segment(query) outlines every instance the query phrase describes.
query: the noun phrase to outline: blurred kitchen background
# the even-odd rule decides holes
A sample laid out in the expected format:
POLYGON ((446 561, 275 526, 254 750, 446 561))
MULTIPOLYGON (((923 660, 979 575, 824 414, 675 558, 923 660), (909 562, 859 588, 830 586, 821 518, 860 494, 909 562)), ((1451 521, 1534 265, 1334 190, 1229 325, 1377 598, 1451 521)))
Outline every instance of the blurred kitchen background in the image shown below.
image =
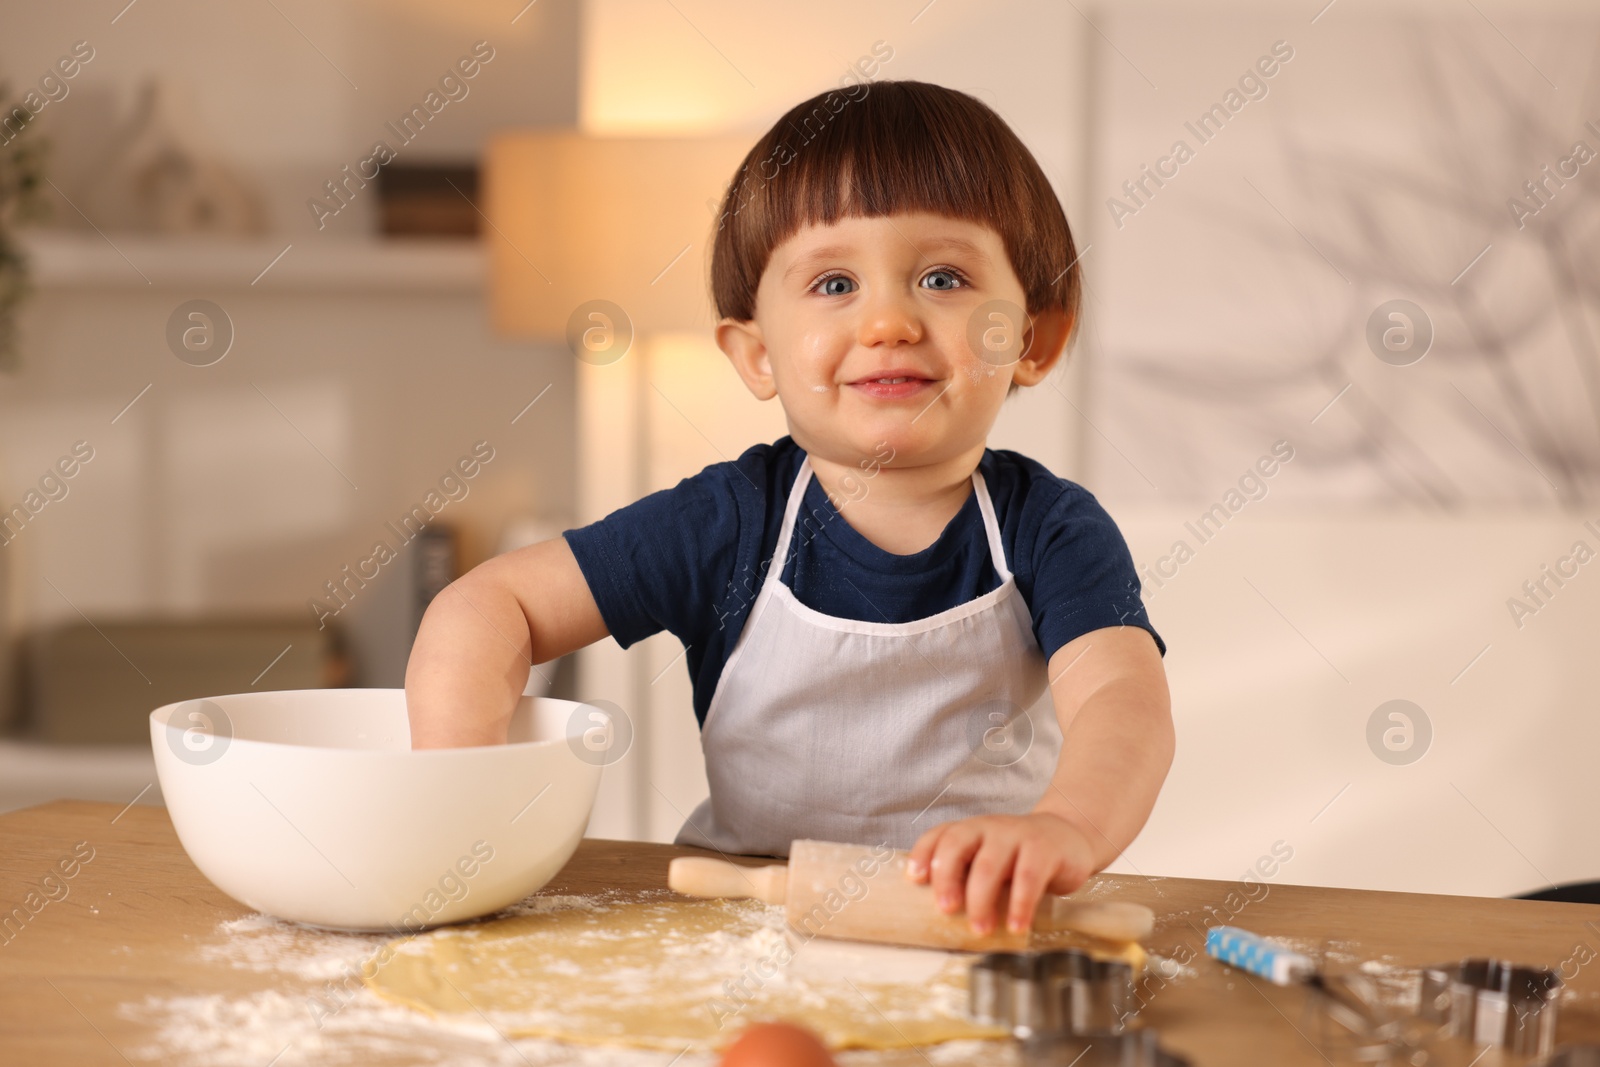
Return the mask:
MULTIPOLYGON (((711 342, 703 257, 715 202, 744 148, 782 111, 809 94, 884 78, 931 80, 977 94, 1032 147, 1069 212, 1088 281, 1086 317, 1069 366, 1009 402, 990 444, 1022 451, 1096 492, 1128 534, 1154 622, 1166 638, 1179 734, 1178 758, 1149 827, 1114 870, 1235 879, 1281 842, 1293 849, 1278 881, 1494 896, 1600 877, 1600 836, 1583 816, 1600 797, 1600 562, 1600 84, 1600 20, 1590 3, 1308 0, 1260 5, 841 0, 782 6, 718 0, 284 0, 226 7, 189 0, 98 0, 13 10, 0 37, 0 411, 0 810, 63 796, 158 804, 145 715, 160 703, 217 693, 336 685, 399 686, 420 611, 449 579, 496 553, 553 536, 785 431, 779 409, 750 399, 711 342), (595 299, 624 309, 609 350, 569 346, 569 322, 595 299)), ((610 641, 530 673, 530 692, 613 703, 633 722, 632 748, 606 771, 590 834, 668 841, 706 789, 681 644, 665 633, 623 652, 610 641)))

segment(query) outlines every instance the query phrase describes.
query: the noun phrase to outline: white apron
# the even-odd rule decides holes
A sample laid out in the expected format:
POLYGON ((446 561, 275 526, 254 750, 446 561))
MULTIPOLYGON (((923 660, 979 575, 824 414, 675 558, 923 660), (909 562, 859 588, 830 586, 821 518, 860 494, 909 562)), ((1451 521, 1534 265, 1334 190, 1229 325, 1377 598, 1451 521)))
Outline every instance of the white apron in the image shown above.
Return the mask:
POLYGON ((711 796, 691 814, 675 840, 727 852, 787 857, 792 839, 812 839, 909 848, 921 833, 943 822, 983 814, 1023 814, 1035 808, 1055 770, 1063 738, 1048 692, 1045 659, 1032 631, 1030 613, 1004 557, 1000 531, 983 477, 975 469, 972 479, 1000 587, 935 615, 903 624, 830 617, 801 603, 780 580, 812 468, 805 458, 789 495, 777 545, 754 605, 718 682, 701 732, 711 796))

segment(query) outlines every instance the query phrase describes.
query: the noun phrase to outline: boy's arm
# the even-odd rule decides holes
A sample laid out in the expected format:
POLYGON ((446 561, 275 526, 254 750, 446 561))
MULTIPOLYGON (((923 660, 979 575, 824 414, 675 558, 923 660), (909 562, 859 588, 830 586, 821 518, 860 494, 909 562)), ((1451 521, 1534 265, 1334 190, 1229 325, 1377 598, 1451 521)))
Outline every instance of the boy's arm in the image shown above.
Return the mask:
POLYGON ((408 662, 405 683, 413 749, 499 744, 506 742, 511 715, 526 686, 531 665, 547 662, 606 637, 608 631, 590 589, 565 538, 559 537, 489 559, 436 595, 425 613, 408 662))
POLYGON ((1062 646, 1049 660, 1052 699, 1064 739, 1056 774, 1034 811, 1056 815, 1079 828, 1092 844, 1094 863, 1079 882, 1113 862, 1140 832, 1148 818, 1172 762, 1175 744, 1168 686, 1160 653, 1148 631, 1134 625, 1092 631, 1062 646))
POLYGON ((941 907, 951 913, 965 908, 974 929, 987 934, 1002 920, 1015 929, 1027 929, 1042 893, 1068 894, 1116 858, 1144 826, 1170 766, 1175 746, 1169 694, 1160 654, 1149 632, 1132 625, 1092 630, 1061 647, 1049 660, 1050 690, 1065 741, 1050 787, 1029 816, 982 816, 944 824, 926 831, 912 849, 909 873, 916 881, 931 881, 941 907), (1009 902, 999 899, 1007 883, 1011 886, 1009 902))

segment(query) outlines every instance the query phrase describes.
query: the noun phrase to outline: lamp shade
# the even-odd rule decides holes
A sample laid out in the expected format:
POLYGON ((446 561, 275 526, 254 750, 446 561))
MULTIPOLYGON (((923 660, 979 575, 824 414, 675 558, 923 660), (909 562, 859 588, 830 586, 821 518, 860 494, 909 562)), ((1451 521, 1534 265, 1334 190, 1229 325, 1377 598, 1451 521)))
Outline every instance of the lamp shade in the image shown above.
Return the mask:
POLYGON ((714 320, 707 289, 710 247, 722 196, 751 141, 741 138, 604 138, 575 133, 517 131, 491 138, 485 152, 483 209, 487 220, 492 324, 499 335, 550 340, 566 336, 576 313, 594 301, 607 301, 624 310, 634 331, 708 328, 714 320))

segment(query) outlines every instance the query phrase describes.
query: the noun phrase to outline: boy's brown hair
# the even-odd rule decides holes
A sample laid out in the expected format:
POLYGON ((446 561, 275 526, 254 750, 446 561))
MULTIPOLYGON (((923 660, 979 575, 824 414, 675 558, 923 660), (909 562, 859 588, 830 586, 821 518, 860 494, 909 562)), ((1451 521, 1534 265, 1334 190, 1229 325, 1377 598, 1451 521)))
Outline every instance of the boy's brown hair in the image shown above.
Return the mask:
POLYGON ((846 217, 875 217, 904 212, 935 213, 988 225, 998 233, 1025 292, 1030 317, 1052 307, 1067 312, 1076 330, 1083 288, 1074 242, 1063 210, 1036 159, 992 108, 966 93, 925 82, 886 80, 820 94, 790 109, 748 152, 722 200, 711 259, 711 292, 718 316, 747 321, 754 317, 757 286, 774 249, 808 223, 829 224, 846 217))

